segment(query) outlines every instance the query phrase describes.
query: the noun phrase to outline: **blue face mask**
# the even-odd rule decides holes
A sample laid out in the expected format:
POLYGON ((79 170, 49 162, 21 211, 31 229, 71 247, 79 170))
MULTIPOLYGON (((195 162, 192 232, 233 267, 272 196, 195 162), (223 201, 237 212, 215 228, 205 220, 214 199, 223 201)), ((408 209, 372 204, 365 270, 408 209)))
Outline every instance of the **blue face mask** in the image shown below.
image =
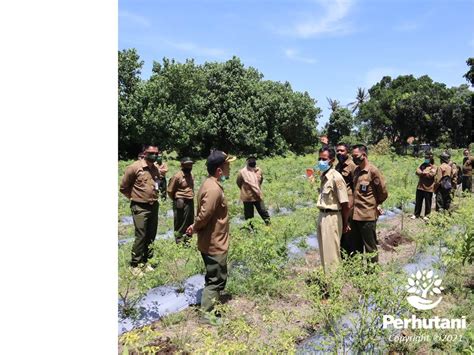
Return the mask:
POLYGON ((220 182, 225 182, 227 179, 227 177, 223 175, 221 175, 220 178, 220 182))
POLYGON ((318 162, 318 168, 321 172, 325 172, 326 171, 330 168, 329 161, 325 161, 321 160, 319 161, 318 162))
POLYGON ((426 164, 430 164, 430 159, 425 159, 424 162, 426 164))

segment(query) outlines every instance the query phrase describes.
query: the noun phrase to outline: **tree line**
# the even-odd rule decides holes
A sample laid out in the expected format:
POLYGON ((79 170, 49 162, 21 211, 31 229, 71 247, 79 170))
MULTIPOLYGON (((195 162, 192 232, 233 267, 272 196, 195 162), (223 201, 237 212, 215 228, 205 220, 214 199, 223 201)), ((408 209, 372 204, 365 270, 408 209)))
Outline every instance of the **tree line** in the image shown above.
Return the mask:
MULTIPOLYGON (((206 156, 214 146, 236 154, 279 155, 289 151, 299 154, 311 151, 316 147, 318 134, 327 134, 332 143, 344 140, 349 143, 360 142, 373 144, 388 136, 393 145, 404 145, 408 136, 414 136, 419 140, 436 146, 459 147, 468 145, 472 138, 472 114, 474 110, 474 95, 467 84, 449 88, 444 84, 435 82, 427 76, 416 78, 411 75, 401 76, 394 79, 388 76, 384 77, 367 91, 359 88, 354 102, 347 107, 342 106, 337 100, 328 99, 332 113, 326 126, 318 133, 317 126, 321 113, 316 100, 308 94, 294 91, 288 82, 282 83, 264 79, 262 74, 255 68, 247 67, 236 57, 222 63, 209 62, 199 65, 192 60, 181 63, 165 58, 160 62, 154 62, 150 78, 144 81, 140 76, 143 63, 135 49, 126 49, 118 52, 118 105, 119 127, 119 159, 134 158, 140 152, 142 142, 157 144, 162 150, 175 151, 181 156, 206 156)), ((473 58, 466 61, 471 67, 465 78, 472 84, 473 58)))

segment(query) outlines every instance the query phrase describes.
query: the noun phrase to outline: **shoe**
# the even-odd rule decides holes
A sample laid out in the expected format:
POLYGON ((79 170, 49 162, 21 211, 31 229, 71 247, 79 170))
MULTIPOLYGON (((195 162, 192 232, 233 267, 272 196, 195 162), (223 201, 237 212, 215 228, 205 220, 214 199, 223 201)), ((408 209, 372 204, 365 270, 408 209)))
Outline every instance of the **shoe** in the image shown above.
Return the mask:
POLYGON ((155 268, 150 265, 146 265, 145 269, 144 267, 145 272, 151 272, 155 270, 155 268))
POLYGON ((415 220, 417 217, 414 215, 413 214, 410 218, 410 219, 415 220))
POLYGON ((140 277, 144 275, 143 271, 142 270, 140 267, 131 267, 131 269, 130 269, 133 276, 140 277))
POLYGON ((429 221, 429 217, 425 216, 423 218, 424 221, 429 221))

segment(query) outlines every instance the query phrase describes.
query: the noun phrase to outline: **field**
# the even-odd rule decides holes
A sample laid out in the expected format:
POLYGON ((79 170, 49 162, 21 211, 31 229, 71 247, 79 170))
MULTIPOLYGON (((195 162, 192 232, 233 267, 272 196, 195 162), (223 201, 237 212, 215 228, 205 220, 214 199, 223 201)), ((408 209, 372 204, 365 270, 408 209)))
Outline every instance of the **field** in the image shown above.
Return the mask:
MULTIPOLYGON (((243 219, 243 208, 235 181, 237 172, 246 162, 241 158, 232 164, 230 179, 223 184, 228 201, 231 224, 231 241, 229 253, 229 276, 225 298, 219 307, 224 320, 213 326, 198 324, 199 314, 194 306, 166 316, 160 320, 120 335, 119 348, 120 353, 210 353, 301 352, 312 348, 328 351, 406 351, 410 352, 437 351, 449 352, 474 351, 474 333, 468 320, 468 329, 456 333, 456 341, 450 341, 440 336, 439 341, 397 342, 390 338, 393 334, 378 325, 383 314, 410 314, 402 288, 406 282, 406 271, 428 265, 443 272, 444 296, 442 306, 430 311, 420 312, 425 317, 436 315, 449 318, 465 316, 472 320, 472 287, 473 283, 472 250, 474 203, 472 196, 456 196, 452 215, 434 215, 429 223, 406 218, 412 211, 417 179, 414 172, 423 159, 393 155, 370 155, 369 160, 383 172, 390 196, 383 206, 390 217, 378 222, 378 237, 381 251, 380 266, 372 273, 366 273, 363 257, 345 262, 331 279, 325 279, 319 268, 319 253, 313 244, 318 210, 314 206, 317 194, 317 186, 309 184, 304 170, 315 165, 315 154, 302 156, 291 155, 258 160, 258 164, 264 171, 263 187, 265 202, 272 215, 272 224, 267 228, 256 215, 253 231, 243 219), (323 295, 321 283, 327 283, 329 295, 323 295), (401 208, 405 213, 396 213, 401 208)), ((178 246, 168 237, 173 226, 170 200, 160 203, 158 235, 154 245, 156 270, 140 278, 133 277, 127 265, 130 255, 131 243, 126 241, 133 236, 133 226, 122 223, 130 213, 128 200, 119 195, 119 241, 123 242, 119 248, 119 313, 132 319, 139 316, 137 303, 150 289, 170 284, 180 292, 184 290, 183 282, 192 275, 203 274, 203 263, 194 241, 189 249, 178 246)), ((196 162, 193 170, 196 180, 196 191, 206 176, 204 160, 196 162)), ((168 178, 178 170, 178 163, 170 158, 168 178)), ((120 161, 119 166, 119 180, 130 162, 120 161)), ((409 334, 419 335, 427 331, 409 330, 409 334)), ((462 159, 459 151, 453 156, 456 163, 462 159)))

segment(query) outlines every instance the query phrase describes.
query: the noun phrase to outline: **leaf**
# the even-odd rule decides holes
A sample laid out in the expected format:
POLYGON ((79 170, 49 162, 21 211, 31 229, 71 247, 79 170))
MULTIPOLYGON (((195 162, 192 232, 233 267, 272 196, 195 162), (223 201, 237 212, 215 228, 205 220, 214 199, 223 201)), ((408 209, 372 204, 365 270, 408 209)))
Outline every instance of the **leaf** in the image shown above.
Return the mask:
POLYGON ((438 279, 434 281, 434 286, 440 286, 440 285, 442 282, 442 280, 440 279, 438 279))
POLYGON ((418 289, 415 287, 411 287, 409 288, 408 288, 407 292, 412 293, 416 293, 418 289))
POLYGON ((434 287, 432 291, 437 294, 440 294, 441 292, 441 290, 439 288, 435 287, 434 287))
POLYGON ((426 274, 427 278, 432 278, 433 275, 433 271, 431 270, 426 274))
POLYGON ((408 283, 410 286, 414 286, 415 285, 415 281, 411 278, 408 278, 408 283))
POLYGON ((420 280, 422 276, 422 273, 419 271, 417 271, 416 276, 417 279, 420 280))

